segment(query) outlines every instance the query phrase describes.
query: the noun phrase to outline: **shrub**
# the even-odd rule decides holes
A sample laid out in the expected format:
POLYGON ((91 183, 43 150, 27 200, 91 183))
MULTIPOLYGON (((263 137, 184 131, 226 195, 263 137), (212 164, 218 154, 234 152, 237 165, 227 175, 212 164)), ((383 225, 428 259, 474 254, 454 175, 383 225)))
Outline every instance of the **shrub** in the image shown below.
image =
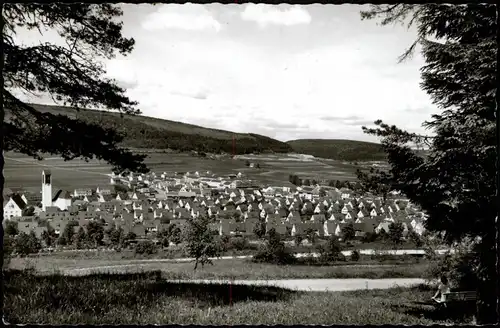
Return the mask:
POLYGON ((264 221, 262 220, 261 220, 254 226, 253 233, 260 239, 264 237, 266 233, 266 225, 264 221))
POLYGON ((264 245, 260 247, 259 251, 253 257, 253 262, 262 262, 276 264, 281 265, 290 264, 294 263, 296 259, 294 255, 287 249, 279 234, 274 230, 276 229, 271 229, 268 234, 268 239, 264 245))
POLYGON ((346 259, 342 253, 342 249, 337 237, 332 235, 328 240, 326 244, 322 245, 318 245, 316 248, 320 254, 319 258, 320 262, 327 263, 346 259))
POLYGON ((148 255, 153 254, 157 252, 157 248, 155 244, 151 241, 147 240, 149 241, 142 241, 136 244, 135 249, 135 253, 138 254, 146 254, 148 255))
POLYGON ((248 240, 244 237, 235 237, 230 239, 230 244, 229 248, 232 249, 239 251, 241 251, 249 248, 249 244, 248 240))
POLYGON ((13 253, 14 245, 14 238, 6 234, 4 235, 3 244, 3 269, 7 268, 10 262, 12 251, 13 253))
POLYGON ((300 234, 298 234, 294 236, 295 245, 298 246, 300 246, 303 240, 303 236, 300 234))
POLYGON ((74 227, 79 225, 78 222, 74 221, 70 221, 65 227, 62 233, 60 233, 57 243, 60 245, 67 245, 72 243, 75 234, 74 231, 74 227))
POLYGON ((404 228, 401 222, 394 222, 389 225, 388 239, 393 243, 394 247, 395 247, 402 243, 403 234, 404 232, 404 228))
POLYGON ((437 279, 442 275, 447 275, 453 288, 461 290, 475 290, 478 286, 477 270, 479 266, 478 257, 478 244, 465 239, 461 244, 455 247, 456 253, 454 254, 447 254, 443 257, 434 261, 430 262, 429 266, 425 274, 425 278, 430 281, 437 279))
POLYGON ((362 238, 362 242, 367 243, 371 243, 376 241, 378 237, 378 235, 374 232, 367 232, 362 238))
POLYGON ((351 256, 351 260, 354 261, 359 261, 360 257, 360 254, 358 250, 354 250, 353 252, 352 250, 351 256))
POLYGON ((40 240, 36 236, 32 230, 29 234, 22 232, 16 236, 14 243, 15 252, 21 255, 27 255, 33 253, 37 253, 42 247, 40 240))
POLYGON ((348 242, 354 239, 355 235, 355 231, 354 227, 352 223, 351 223, 342 228, 341 234, 342 232, 342 237, 345 242, 348 242))
POLYGON ((415 245, 417 248, 421 248, 423 245, 424 244, 422 239, 420 235, 419 235, 411 228, 410 228, 407 235, 408 239, 412 241, 415 245))
POLYGON ((7 236, 15 236, 20 233, 19 232, 18 227, 18 223, 15 221, 10 220, 6 220, 4 231, 4 235, 7 236))

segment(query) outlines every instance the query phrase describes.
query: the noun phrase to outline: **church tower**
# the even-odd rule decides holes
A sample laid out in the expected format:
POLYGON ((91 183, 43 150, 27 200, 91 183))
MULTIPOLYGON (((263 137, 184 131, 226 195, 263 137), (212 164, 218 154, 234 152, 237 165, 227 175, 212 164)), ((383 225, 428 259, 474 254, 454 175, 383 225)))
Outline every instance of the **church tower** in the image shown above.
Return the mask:
POLYGON ((51 174, 50 170, 43 170, 42 173, 42 210, 45 211, 47 206, 48 207, 52 206, 52 191, 51 178, 51 174))

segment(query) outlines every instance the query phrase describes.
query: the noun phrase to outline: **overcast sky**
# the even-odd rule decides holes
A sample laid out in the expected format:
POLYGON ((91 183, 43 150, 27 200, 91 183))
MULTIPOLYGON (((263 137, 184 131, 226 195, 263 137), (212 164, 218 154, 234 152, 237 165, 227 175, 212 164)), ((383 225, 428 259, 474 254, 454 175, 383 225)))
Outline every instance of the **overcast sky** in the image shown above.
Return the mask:
MULTIPOLYGON (((408 62, 397 64, 397 58, 415 39, 417 33, 402 26, 378 26, 376 21, 361 21, 359 12, 365 6, 343 5, 272 6, 259 4, 229 5, 214 4, 206 5, 124 4, 124 36, 135 38, 136 44, 133 54, 106 62, 108 75, 117 79, 133 100, 137 100, 144 115, 233 131, 263 134, 283 141, 302 138, 331 138, 376 141, 373 137, 362 134, 361 126, 379 119, 416 132, 422 132, 421 123, 437 110, 426 93, 419 89, 419 69, 423 64, 423 58, 418 53, 408 62)), ((28 42, 32 36, 18 33, 18 37, 28 42)), ((54 37, 49 32, 45 38, 54 37)))

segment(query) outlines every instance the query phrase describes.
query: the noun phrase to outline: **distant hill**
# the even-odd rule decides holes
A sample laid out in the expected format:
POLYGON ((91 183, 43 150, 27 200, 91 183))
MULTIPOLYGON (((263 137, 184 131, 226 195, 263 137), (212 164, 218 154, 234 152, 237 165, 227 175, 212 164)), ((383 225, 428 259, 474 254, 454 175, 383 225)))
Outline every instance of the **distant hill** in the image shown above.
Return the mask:
POLYGON ((173 121, 143 116, 124 115, 121 117, 119 113, 94 110, 77 110, 71 107, 30 104, 41 112, 48 112, 56 115, 58 114, 80 119, 90 123, 98 124, 104 127, 111 127, 125 136, 121 146, 133 148, 171 149, 183 151, 193 150, 202 152, 217 153, 233 153, 233 136, 235 140, 235 154, 259 153, 266 152, 286 153, 292 151, 291 145, 265 136, 250 133, 246 134, 214 129, 173 121))
POLYGON ((360 141, 335 139, 299 139, 286 142, 293 148, 295 152, 305 154, 311 155, 322 158, 331 159, 350 161, 383 161, 387 160, 386 156, 380 144, 360 141))

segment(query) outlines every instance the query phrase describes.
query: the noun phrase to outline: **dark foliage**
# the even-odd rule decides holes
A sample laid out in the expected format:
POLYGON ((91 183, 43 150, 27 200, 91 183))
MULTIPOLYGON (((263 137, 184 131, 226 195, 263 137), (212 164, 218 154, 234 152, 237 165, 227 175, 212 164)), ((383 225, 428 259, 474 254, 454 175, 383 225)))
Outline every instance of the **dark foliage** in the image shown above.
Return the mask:
POLYGON ((286 247, 279 234, 272 228, 268 233, 268 239, 265 244, 265 245, 260 248, 258 252, 254 255, 252 260, 255 262, 262 262, 283 265, 295 263, 296 258, 286 247))
POLYGON ((145 240, 147 241, 141 241, 136 244, 135 249, 134 249, 136 254, 144 254, 149 255, 153 254, 157 252, 157 248, 155 244, 151 241, 149 240, 145 240))
POLYGON ((382 18, 382 25, 403 22, 406 17, 411 17, 410 23, 417 26, 418 38, 401 59, 408 58, 417 44, 421 45, 425 63, 421 70, 422 88, 428 93, 439 108, 439 112, 422 125, 435 133, 432 137, 404 131, 380 120, 375 122, 376 128, 363 128, 366 133, 381 137, 383 149, 387 153, 390 166, 391 179, 410 200, 423 208, 429 216, 425 226, 432 231, 446 231, 445 237, 448 242, 461 241, 464 237, 481 238, 473 255, 474 261, 469 261, 479 282, 477 287, 478 295, 477 319, 480 324, 496 322, 496 294, 490 283, 497 280, 495 251, 495 218, 498 212, 498 202, 496 196, 496 148, 498 140, 496 135, 495 100, 497 89, 497 6, 490 4, 446 5, 442 4, 429 4, 421 5, 402 4, 387 6, 375 6, 367 12, 361 13, 364 18, 382 18), (426 157, 414 150, 415 146, 429 149, 426 157))
POLYGON ((121 115, 117 113, 96 111, 97 110, 81 110, 77 111, 71 108, 33 104, 34 108, 41 112, 71 117, 77 117, 80 121, 117 132, 119 136, 124 137, 119 141, 120 146, 133 148, 168 149, 183 151, 189 151, 193 150, 205 153, 233 153, 232 137, 235 136, 235 154, 261 153, 266 151, 282 153, 291 151, 291 147, 285 143, 263 136, 255 134, 239 134, 221 130, 215 130, 178 122, 171 121, 135 115, 121 115))

